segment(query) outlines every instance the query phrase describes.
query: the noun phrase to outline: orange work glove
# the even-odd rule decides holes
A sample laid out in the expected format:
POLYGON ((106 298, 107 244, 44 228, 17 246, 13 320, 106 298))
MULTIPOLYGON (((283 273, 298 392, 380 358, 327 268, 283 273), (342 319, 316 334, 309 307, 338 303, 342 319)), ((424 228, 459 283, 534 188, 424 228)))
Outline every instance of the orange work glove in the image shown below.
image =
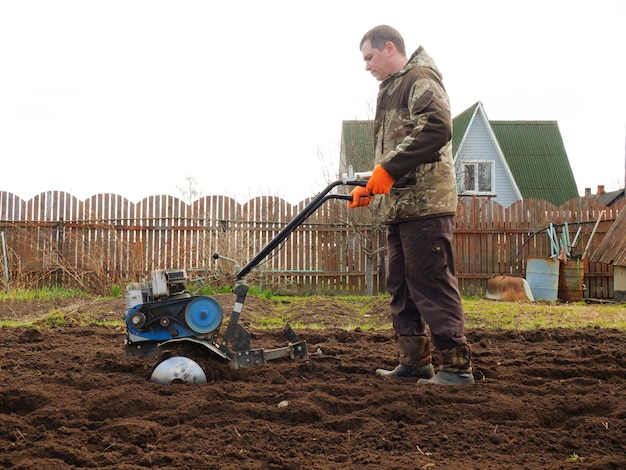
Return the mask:
POLYGON ((366 207, 371 203, 372 199, 372 195, 368 192, 366 188, 362 186, 358 186, 353 190, 351 192, 352 200, 348 202, 348 208, 353 209, 359 207, 366 207))
POLYGON ((366 186, 366 189, 372 194, 388 194, 394 182, 394 180, 384 168, 379 164, 377 164, 372 173, 366 186))

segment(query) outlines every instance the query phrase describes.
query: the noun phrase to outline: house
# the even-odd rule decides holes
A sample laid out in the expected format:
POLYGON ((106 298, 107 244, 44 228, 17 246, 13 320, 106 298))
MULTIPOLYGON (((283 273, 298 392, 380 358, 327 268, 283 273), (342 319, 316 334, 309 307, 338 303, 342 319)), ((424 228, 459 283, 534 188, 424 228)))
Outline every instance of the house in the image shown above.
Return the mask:
MULTIPOLYGON (((453 151, 457 170, 458 192, 461 197, 490 197, 504 207, 525 198, 535 198, 544 199, 557 205, 578 197, 577 187, 556 121, 489 121, 481 103, 479 101, 453 119, 453 151)), ((372 170, 374 150, 373 133, 373 121, 365 120, 342 121, 339 174, 343 173, 351 164, 355 172, 372 170)))
POLYGON ((458 191, 460 196, 483 197, 491 197, 502 206, 506 207, 519 200, 527 198, 543 199, 558 206, 572 199, 579 197, 575 180, 556 121, 489 121, 481 103, 477 102, 453 119, 453 151, 457 171, 458 191))
POLYGON ((613 191, 605 191, 605 185, 598 185, 596 194, 591 194, 591 188, 585 188, 585 192, 584 197, 589 198, 595 199, 604 204, 608 207, 612 207, 615 203, 626 198, 626 189, 621 189, 613 191))
POLYGON ((609 264, 613 264, 614 292, 614 300, 621 302, 626 302, 626 210, 622 210, 593 254, 590 255, 590 262, 596 262, 609 264))

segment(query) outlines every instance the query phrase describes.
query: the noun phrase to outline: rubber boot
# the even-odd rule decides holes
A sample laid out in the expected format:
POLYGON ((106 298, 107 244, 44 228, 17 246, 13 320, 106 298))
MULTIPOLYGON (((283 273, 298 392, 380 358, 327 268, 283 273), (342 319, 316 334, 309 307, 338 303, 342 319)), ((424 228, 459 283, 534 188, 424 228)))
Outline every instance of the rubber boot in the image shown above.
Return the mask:
POLYGON ((434 369, 431 362, 430 340, 428 336, 400 336, 398 340, 400 352, 400 359, 399 364, 394 370, 377 369, 375 374, 385 377, 415 377, 425 379, 431 379, 434 375, 434 369))
POLYGON ((465 385, 474 384, 473 370, 471 360, 471 345, 465 344, 449 349, 444 349, 439 351, 440 359, 440 367, 436 375, 429 379, 422 379, 418 380, 418 384, 455 385, 465 385))

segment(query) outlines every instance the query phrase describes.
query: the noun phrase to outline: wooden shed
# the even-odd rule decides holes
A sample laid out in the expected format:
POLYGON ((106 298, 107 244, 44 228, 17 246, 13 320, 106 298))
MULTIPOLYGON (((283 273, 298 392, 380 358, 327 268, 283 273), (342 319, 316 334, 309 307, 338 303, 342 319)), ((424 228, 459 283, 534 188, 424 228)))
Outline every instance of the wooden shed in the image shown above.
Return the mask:
POLYGON ((590 257, 590 261, 604 263, 613 265, 614 273, 614 300, 621 302, 626 302, 626 210, 621 210, 619 215, 596 250, 590 257))

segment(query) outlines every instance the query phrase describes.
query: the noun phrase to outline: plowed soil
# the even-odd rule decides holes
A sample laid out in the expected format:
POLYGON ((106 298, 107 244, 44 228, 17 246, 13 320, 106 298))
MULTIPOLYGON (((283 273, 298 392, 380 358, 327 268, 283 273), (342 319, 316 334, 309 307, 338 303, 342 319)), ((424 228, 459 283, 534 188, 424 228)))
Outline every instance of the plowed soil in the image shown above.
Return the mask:
MULTIPOLYGON (((397 344, 393 332, 338 328, 333 310, 338 308, 331 297, 310 302, 307 307, 315 317, 316 327, 295 329, 313 354, 310 363, 280 359, 259 367, 234 371, 217 365, 207 384, 158 385, 149 381, 153 359, 125 359, 123 352, 123 327, 71 322, 87 312, 99 320, 123 319, 124 299, 101 299, 58 302, 54 306, 15 302, 0 306, 0 319, 34 318, 53 309, 64 313, 65 324, 51 328, 2 327, 0 333, 0 467, 21 469, 321 469, 626 469, 626 334, 615 330, 571 329, 525 331, 471 330, 466 333, 473 344, 476 385, 462 387, 418 386, 414 379, 381 379, 373 373, 378 366, 394 367, 397 362, 397 344)), ((253 347, 272 348, 287 345, 280 329, 251 329, 253 347)), ((264 311, 263 299, 248 299, 243 314, 264 311)), ((384 302, 371 315, 387 315, 384 302)))

